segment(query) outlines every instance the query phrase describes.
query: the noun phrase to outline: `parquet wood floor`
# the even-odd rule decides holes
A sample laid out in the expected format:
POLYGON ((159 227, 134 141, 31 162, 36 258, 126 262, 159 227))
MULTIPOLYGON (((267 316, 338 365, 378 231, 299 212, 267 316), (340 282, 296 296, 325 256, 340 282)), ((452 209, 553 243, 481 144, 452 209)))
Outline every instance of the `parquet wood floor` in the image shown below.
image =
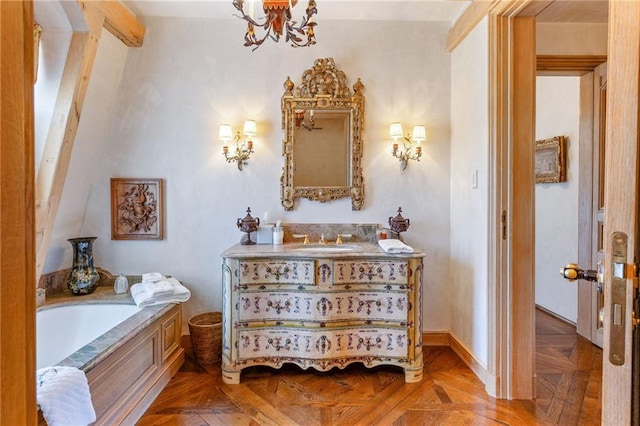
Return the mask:
POLYGON ((537 310, 537 398, 533 400, 497 400, 487 395, 481 382, 449 347, 425 347, 424 379, 421 383, 405 384, 403 371, 392 367, 365 368, 359 365, 323 373, 285 365, 280 371, 264 367, 254 367, 243 371, 240 385, 227 385, 221 382, 219 363, 202 368, 189 359, 139 421, 138 426, 183 425, 187 426, 226 425, 533 425, 600 425, 601 350, 575 334, 575 328, 537 310))

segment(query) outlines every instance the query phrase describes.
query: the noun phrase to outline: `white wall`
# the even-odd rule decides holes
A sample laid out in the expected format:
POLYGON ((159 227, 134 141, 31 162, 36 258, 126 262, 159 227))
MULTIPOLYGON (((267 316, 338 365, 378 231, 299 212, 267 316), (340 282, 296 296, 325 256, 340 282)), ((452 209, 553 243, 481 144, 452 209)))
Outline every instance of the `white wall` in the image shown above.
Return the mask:
POLYGON ((34 86, 34 97, 35 151, 35 167, 36 173, 39 167, 54 111, 57 96, 66 60, 66 55, 71 39, 71 31, 43 31, 41 35, 37 82, 34 86))
POLYGON ((150 18, 145 20, 147 30, 143 47, 123 50, 119 47, 99 52, 102 63, 96 65, 94 73, 105 72, 110 80, 93 89, 96 80, 93 76, 63 194, 62 203, 44 273, 65 268, 71 265, 71 246, 65 239, 85 235, 99 236, 94 247, 95 264, 116 273, 137 274, 154 270, 174 275, 192 290, 192 299, 185 304, 185 319, 195 313, 221 309, 221 251, 239 241, 236 219, 244 216, 248 205, 259 218, 267 211, 271 220, 281 219, 285 222, 384 223, 402 206, 404 216, 411 219, 411 227, 405 235, 407 242, 426 252, 423 314, 425 330, 449 330, 450 157, 449 134, 450 106, 450 56, 444 48, 449 23, 326 21, 317 26, 317 46, 297 49, 269 41, 255 52, 242 46, 244 25, 235 20, 150 18), (362 211, 352 212, 349 198, 324 204, 299 199, 293 212, 284 212, 279 202, 282 138, 280 100, 287 75, 298 85, 302 71, 311 67, 315 58, 331 56, 347 75, 351 86, 359 76, 364 84, 366 101, 363 162, 365 182, 365 201, 362 211), (111 241, 109 179, 113 177, 163 178, 166 182, 166 235, 163 241, 111 241), (237 129, 245 118, 257 119, 259 136, 254 139, 255 153, 242 173, 224 161, 216 131, 221 123, 230 123, 237 129), (401 172, 399 162, 390 155, 389 122, 402 121, 406 128, 423 123, 428 131, 423 158, 401 172), (120 85, 111 85, 118 80, 119 64, 127 54, 120 85))
POLYGON ((484 367, 488 367, 488 288, 488 151, 489 131, 488 64, 488 24, 485 18, 452 53, 452 82, 451 109, 452 125, 451 148, 451 257, 450 261, 451 273, 450 289, 451 305, 451 333, 484 367))
POLYGON ((536 140, 560 136, 567 137, 567 181, 562 183, 536 184, 535 197, 536 248, 535 253, 535 299, 537 304, 573 322, 577 322, 577 285, 562 278, 559 271, 566 263, 578 261, 578 183, 580 178, 585 178, 578 175, 580 106, 580 77, 537 77, 536 82, 536 140))

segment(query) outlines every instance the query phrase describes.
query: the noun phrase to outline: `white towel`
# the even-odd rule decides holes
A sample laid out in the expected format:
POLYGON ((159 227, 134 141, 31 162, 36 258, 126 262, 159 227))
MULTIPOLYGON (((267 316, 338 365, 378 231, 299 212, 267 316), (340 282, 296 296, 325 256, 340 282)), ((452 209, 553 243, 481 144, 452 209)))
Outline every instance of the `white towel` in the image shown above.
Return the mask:
POLYGON ((413 253, 413 248, 407 245, 401 241, 397 239, 382 239, 378 241, 379 245, 385 252, 394 254, 401 253, 413 253))
POLYGON ((149 273, 143 273, 142 276, 142 282, 155 282, 160 281, 165 279, 165 278, 161 273, 157 272, 153 272, 149 273))
POLYGON ((168 280, 164 279, 159 281, 153 282, 145 282, 141 283, 145 286, 145 290, 150 297, 156 297, 169 295, 174 293, 174 287, 168 280))
POLYGON ((85 426, 92 423, 97 419, 91 399, 90 389, 84 372, 74 367, 60 366, 53 366, 40 369, 36 371, 37 402, 41 409, 45 420, 49 426, 85 426))
POLYGON ((148 284, 143 282, 132 285, 131 290, 132 297, 139 308, 143 308, 149 306, 161 304, 186 302, 190 297, 190 291, 177 280, 174 278, 167 278, 166 281, 171 285, 172 289, 171 293, 167 293, 156 295, 147 290, 148 284))

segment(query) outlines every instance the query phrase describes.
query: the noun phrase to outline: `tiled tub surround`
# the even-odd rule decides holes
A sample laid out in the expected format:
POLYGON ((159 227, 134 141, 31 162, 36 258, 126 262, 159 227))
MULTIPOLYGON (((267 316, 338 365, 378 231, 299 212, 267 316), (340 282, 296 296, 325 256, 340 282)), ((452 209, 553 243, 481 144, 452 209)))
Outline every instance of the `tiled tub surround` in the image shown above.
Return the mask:
MULTIPOLYGON (((182 307, 178 304, 169 304, 147 307, 142 309, 56 364, 64 366, 72 366, 83 370, 87 377, 97 418, 96 425, 131 424, 136 422, 184 362, 184 351, 180 345, 180 338, 182 319, 182 307)), ((47 301, 38 311, 62 306, 81 305, 118 304, 135 305, 129 293, 115 294, 112 286, 105 285, 97 288, 93 294, 82 296, 74 296, 69 293, 59 292, 47 297, 47 301)), ((45 424, 41 416, 40 423, 45 424)))
POLYGON ((391 255, 382 251, 375 242, 344 243, 344 251, 334 244, 306 247, 298 243, 275 245, 234 246, 223 252, 223 347, 222 368, 223 382, 231 384, 239 383, 241 370, 252 365, 265 365, 278 368, 287 363, 323 371, 336 367, 343 368, 352 362, 360 362, 369 367, 385 364, 404 368, 406 382, 419 382, 422 378, 421 304, 423 261, 424 253, 417 250, 412 254, 391 255))

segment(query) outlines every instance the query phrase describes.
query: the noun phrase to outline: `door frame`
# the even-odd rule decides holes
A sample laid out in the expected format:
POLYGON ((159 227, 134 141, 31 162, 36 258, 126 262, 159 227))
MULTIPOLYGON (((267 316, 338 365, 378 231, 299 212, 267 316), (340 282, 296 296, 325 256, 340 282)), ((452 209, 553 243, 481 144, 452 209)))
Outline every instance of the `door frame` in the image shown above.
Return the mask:
MULTIPOLYGON (((598 171, 594 169, 594 156, 596 148, 595 133, 597 116, 600 108, 595 102, 595 69, 607 61, 607 57, 603 55, 586 55, 582 56, 566 55, 537 55, 537 77, 556 77, 568 76, 579 77, 580 81, 579 130, 579 157, 577 163, 579 179, 578 188, 578 256, 577 263, 585 268, 595 269, 596 265, 592 260, 593 249, 597 242, 593 240, 594 229, 593 224, 594 197, 593 188, 596 180, 590 176, 598 171)), ((595 308, 597 301, 594 292, 595 283, 584 281, 579 281, 575 284, 577 288, 577 313, 576 330, 578 334, 593 342, 595 337, 593 326, 595 308)), ((558 259, 559 263, 564 261, 569 262, 574 259, 558 259)))
POLYGON ((528 2, 515 2, 505 9, 491 13, 489 17, 489 95, 490 101, 489 216, 493 230, 489 234, 489 252, 490 289, 489 312, 491 312, 489 328, 490 346, 494 351, 490 354, 490 365, 497 376, 494 397, 510 399, 532 399, 535 395, 535 239, 535 186, 534 171, 536 55, 535 44, 536 16, 518 17, 519 13, 528 2))
MULTIPOLYGON (((521 9, 507 8, 490 17, 494 30, 490 30, 490 87, 492 131, 491 144, 494 154, 490 167, 496 179, 492 181, 490 193, 496 194, 491 208, 495 225, 496 212, 507 211, 506 235, 497 227, 490 237, 495 244, 490 245, 495 262, 490 265, 497 280, 493 282, 495 299, 490 301, 494 308, 506 308, 504 312, 499 311, 495 316, 490 333, 495 333, 495 351, 492 355, 499 378, 497 396, 512 399, 530 399, 535 396, 535 331, 532 316, 534 301, 530 276, 523 276, 530 271, 531 254, 516 247, 515 241, 532 246, 534 242, 532 232, 535 222, 518 205, 523 190, 526 195, 533 186, 533 163, 530 158, 533 148, 534 115, 530 110, 536 99, 530 95, 535 89, 535 80, 531 83, 531 56, 535 56, 535 39, 529 36, 532 27, 535 35, 535 22, 525 23, 528 18, 516 16, 521 9), (531 151, 522 147, 526 144, 531 145, 531 151), (517 170, 516 164, 526 170, 517 170), (507 240, 500 244, 504 234, 507 240)), ((609 247, 611 229, 621 230, 629 235, 629 251, 626 264, 631 264, 638 255, 637 224, 638 207, 625 204, 636 197, 620 197, 620 191, 630 193, 637 190, 639 177, 635 175, 625 181, 622 171, 614 175, 611 146, 621 145, 615 148, 636 160, 633 164, 637 167, 639 127, 638 118, 638 75, 640 67, 640 31, 637 26, 637 20, 640 16, 640 3, 610 0, 608 29, 609 37, 608 59, 609 71, 608 105, 616 105, 616 116, 608 107, 607 122, 607 189, 606 211, 635 210, 635 216, 627 214, 614 224, 610 220, 618 216, 609 213, 605 227, 605 247, 609 247), (618 188, 618 195, 613 204, 611 192, 612 177, 616 178, 616 184, 625 183, 624 189, 618 188), (621 89, 614 95, 614 79, 616 75, 621 89), (613 143, 612 137, 617 137, 618 143, 613 143), (626 122, 622 125, 621 111, 626 122)), ((609 366, 607 338, 610 332, 609 309, 610 293, 605 285, 605 343, 603 364, 602 415, 605 424, 630 424, 630 361, 624 368, 609 366)), ((609 249, 605 264, 605 281, 611 282, 612 268, 611 254, 609 249)), ((629 309, 625 313, 625 324, 631 324, 631 313, 629 309)), ((630 344, 625 349, 630 360, 631 356, 630 344)), ((627 278, 628 287, 632 287, 632 278, 627 278)), ((526 204, 532 210, 533 201, 529 200, 526 204)), ((616 160, 622 165, 621 155, 616 160)))
POLYGON ((33 4, 29 2, 0 2, 0 108, 2 119, 0 126, 0 236, 0 318, 0 424, 13 424, 36 425, 37 419, 35 371, 35 315, 36 307, 35 284, 35 225, 34 202, 35 197, 33 99, 34 65, 33 4))
MULTIPOLYGON (((490 319, 490 341, 494 350, 490 355, 490 363, 497 376, 495 397, 511 399, 531 399, 535 397, 536 382, 535 365, 535 161, 535 101, 537 69, 536 38, 536 15, 540 10, 530 7, 530 1, 509 3, 506 7, 496 9, 489 15, 490 79, 490 186, 490 216, 493 230, 490 234, 490 286, 490 311, 495 313, 490 319)), ((594 68, 599 59, 575 58, 565 60, 569 69, 594 68)), ((591 309, 591 291, 579 290, 579 308, 585 312, 591 309)), ((590 323, 586 325, 581 322, 579 328, 583 334, 588 326, 590 335, 590 323)), ((589 78, 581 80, 581 87, 590 83, 589 78)))

